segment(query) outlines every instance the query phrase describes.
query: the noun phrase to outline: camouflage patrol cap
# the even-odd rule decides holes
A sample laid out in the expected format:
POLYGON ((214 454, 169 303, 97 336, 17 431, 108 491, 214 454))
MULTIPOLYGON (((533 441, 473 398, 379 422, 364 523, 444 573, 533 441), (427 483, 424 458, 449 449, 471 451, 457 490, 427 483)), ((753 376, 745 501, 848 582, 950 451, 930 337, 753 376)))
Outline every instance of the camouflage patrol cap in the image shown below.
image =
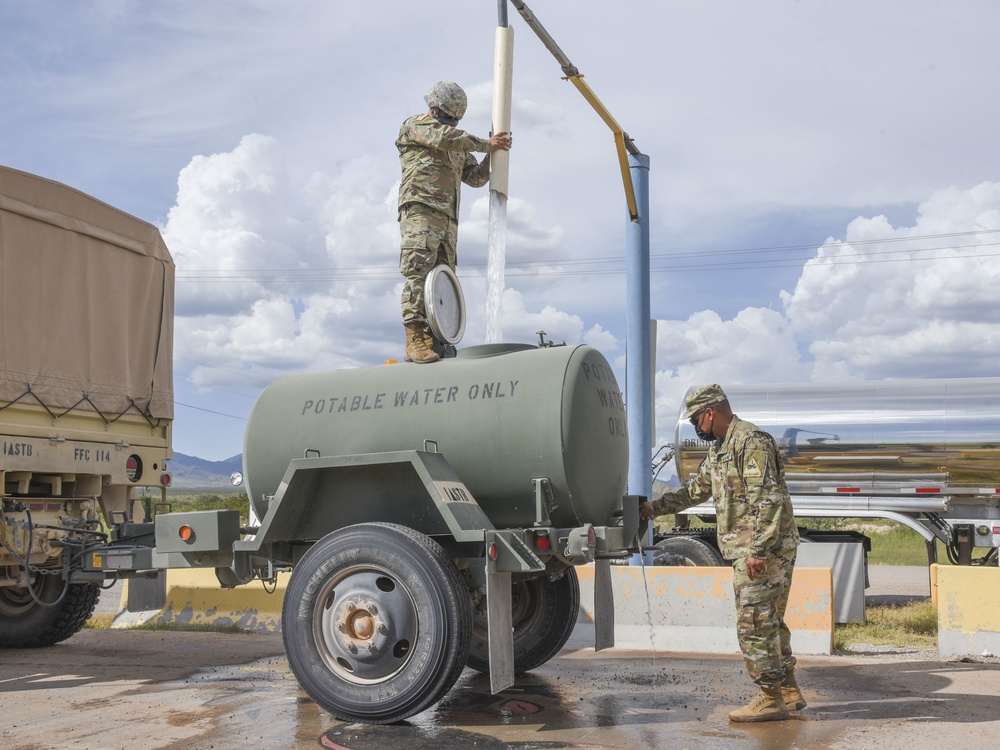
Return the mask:
POLYGON ((467 108, 467 96, 463 89, 456 83, 449 81, 438 81, 423 98, 429 107, 436 108, 449 117, 459 120, 464 116, 467 108))
POLYGON ((686 409, 682 417, 683 420, 688 420, 698 412, 705 408, 729 400, 720 385, 716 384, 712 384, 693 389, 687 395, 685 402, 686 409))

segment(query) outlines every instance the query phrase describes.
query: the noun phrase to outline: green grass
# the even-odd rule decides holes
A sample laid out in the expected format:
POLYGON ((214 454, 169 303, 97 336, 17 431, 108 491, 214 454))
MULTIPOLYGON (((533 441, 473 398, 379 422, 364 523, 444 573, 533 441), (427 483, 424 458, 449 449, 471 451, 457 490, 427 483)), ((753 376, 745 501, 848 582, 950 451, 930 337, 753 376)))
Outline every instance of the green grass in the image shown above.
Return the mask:
POLYGON ((855 644, 889 645, 934 648, 937 644, 937 612, 928 599, 899 606, 866 606, 866 622, 836 625, 834 636, 834 645, 837 650, 850 652, 855 644))
MULTIPOLYGON (((871 538, 872 548, 868 555, 868 563, 872 565, 927 566, 928 562, 926 545, 923 537, 911 528, 890 520, 874 519, 810 518, 798 518, 799 526, 827 530, 857 530, 871 538)), ((669 529, 674 527, 676 516, 666 515, 655 519, 661 529, 669 529)), ((942 542, 936 541, 938 563, 950 566, 945 546, 942 542)), ((690 528, 712 527, 713 523, 706 523, 697 518, 690 518, 690 528)), ((976 560, 986 553, 984 549, 976 549, 973 556, 976 560)))
MULTIPOLYGON (((240 633, 245 631, 235 625, 185 625, 172 622, 164 623, 149 622, 130 626, 128 630, 151 631, 174 631, 240 633)), ((114 616, 113 614, 101 614, 93 616, 87 620, 84 626, 85 629, 110 630, 114 616)))
MULTIPOLYGON (((910 528, 890 522, 891 525, 881 526, 885 531, 864 530, 872 542, 872 549, 868 556, 869 565, 927 566, 928 562, 926 547, 923 537, 910 528)), ((938 551, 940 562, 947 562, 947 557, 942 546, 938 551)))
POLYGON ((97 614, 93 615, 85 622, 84 627, 87 629, 92 629, 105 630, 110 629, 114 616, 114 614, 108 613, 106 614, 97 614))

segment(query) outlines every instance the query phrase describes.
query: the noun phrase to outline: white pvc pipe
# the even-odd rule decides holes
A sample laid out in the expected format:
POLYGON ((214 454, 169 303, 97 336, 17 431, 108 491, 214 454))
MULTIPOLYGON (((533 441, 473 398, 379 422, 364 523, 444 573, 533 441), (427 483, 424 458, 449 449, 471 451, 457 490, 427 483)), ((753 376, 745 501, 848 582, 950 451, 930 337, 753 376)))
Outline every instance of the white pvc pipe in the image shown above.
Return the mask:
MULTIPOLYGON (((510 26, 496 28, 495 45, 495 57, 492 120, 492 133, 511 132, 512 76, 514 29, 510 26)), ((496 151, 491 154, 490 190, 508 197, 509 159, 509 151, 496 151)))

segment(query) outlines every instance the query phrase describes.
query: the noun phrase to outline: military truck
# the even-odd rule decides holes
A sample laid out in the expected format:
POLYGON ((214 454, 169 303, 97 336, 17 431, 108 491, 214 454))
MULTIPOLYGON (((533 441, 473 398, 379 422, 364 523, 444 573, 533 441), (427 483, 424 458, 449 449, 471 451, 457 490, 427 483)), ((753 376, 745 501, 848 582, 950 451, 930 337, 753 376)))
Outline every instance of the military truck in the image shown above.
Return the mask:
MULTIPOLYGON (((726 386, 735 413, 771 433, 778 443, 796 516, 805 527, 809 518, 886 518, 913 529, 927 541, 928 562, 937 562, 938 540, 954 565, 997 565, 1000 542, 1000 377, 821 383, 785 383, 726 386)), ((679 528, 654 535, 659 552, 679 557, 691 564, 722 565, 712 528, 679 528)), ((671 452, 677 476, 687 480, 706 455, 710 444, 696 437, 693 427, 678 415, 671 452)), ((805 541, 860 541, 870 549, 870 542, 860 532, 804 529, 805 541)), ((685 513, 714 522, 715 506, 709 503, 691 508, 685 513)))
POLYGON ((289 664, 306 692, 324 708, 342 719, 375 723, 399 721, 435 703, 452 687, 465 665, 488 673, 494 693, 553 657, 567 641, 578 617, 580 589, 574 566, 594 563, 596 647, 614 644, 610 566, 637 549, 639 497, 625 495, 628 443, 623 399, 610 365, 600 353, 587 346, 493 345, 466 348, 432 365, 396 364, 283 378, 263 390, 245 428, 244 463, 248 495, 260 525, 242 527, 238 510, 169 513, 164 494, 170 481, 172 261, 155 228, 61 185, 5 168, 0 173, 0 265, 2 296, 0 422, 2 495, 0 607, 0 646, 46 646, 66 638, 82 627, 104 582, 128 578, 130 610, 163 606, 163 571, 173 568, 213 568, 222 587, 235 587, 291 570, 283 606, 282 629, 289 664))
POLYGON ((144 543, 149 538, 134 521, 149 521, 153 502, 161 499, 171 479, 165 463, 171 457, 173 292, 174 264, 156 228, 66 186, 9 168, 0 167, 0 501, 0 646, 47 646, 78 632, 92 612, 106 578, 115 576, 116 558, 85 553, 109 540, 119 545, 144 543))

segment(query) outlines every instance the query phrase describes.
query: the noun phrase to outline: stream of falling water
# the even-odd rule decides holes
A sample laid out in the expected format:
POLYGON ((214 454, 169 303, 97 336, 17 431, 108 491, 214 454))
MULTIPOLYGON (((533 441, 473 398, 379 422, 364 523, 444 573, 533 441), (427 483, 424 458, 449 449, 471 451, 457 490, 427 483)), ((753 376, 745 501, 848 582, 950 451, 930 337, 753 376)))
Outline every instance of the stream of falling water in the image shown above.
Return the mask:
POLYGON ((502 323, 503 313, 502 298, 504 286, 505 257, 506 251, 507 197, 501 193, 490 190, 490 208, 486 298, 484 314, 485 343, 500 343, 502 339, 502 323))
POLYGON ((659 675, 655 671, 655 667, 657 650, 655 640, 655 628, 652 615, 650 594, 649 594, 645 560, 646 552, 642 545, 641 540, 637 539, 639 550, 638 556, 643 580, 643 588, 646 600, 646 607, 647 623, 650 642, 650 648, 652 656, 652 662, 654 666, 654 681, 659 681, 659 675))

